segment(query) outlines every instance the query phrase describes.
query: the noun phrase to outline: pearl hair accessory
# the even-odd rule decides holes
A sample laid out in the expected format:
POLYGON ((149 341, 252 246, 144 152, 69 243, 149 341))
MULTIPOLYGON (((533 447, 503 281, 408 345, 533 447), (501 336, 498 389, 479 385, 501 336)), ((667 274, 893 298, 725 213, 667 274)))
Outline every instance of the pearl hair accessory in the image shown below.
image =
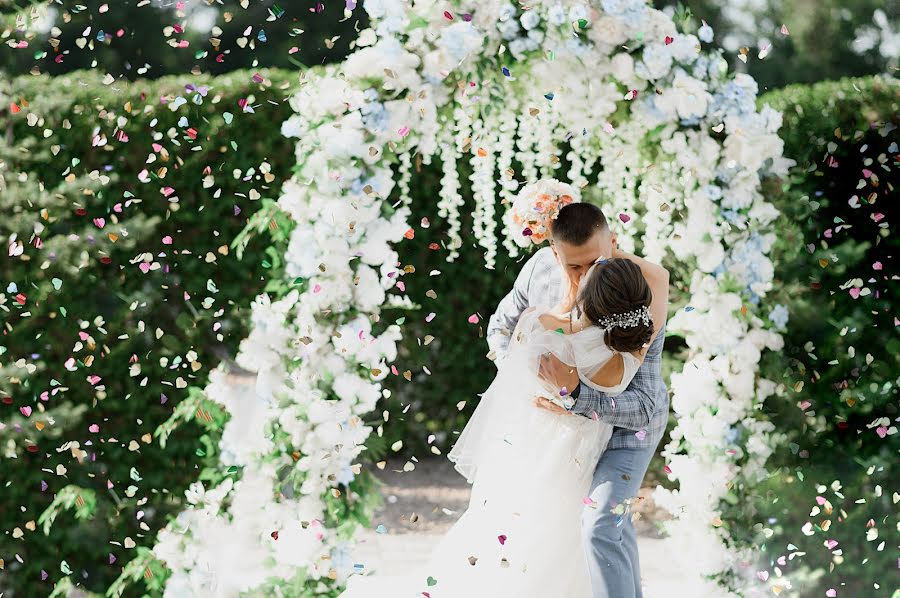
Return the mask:
POLYGON ((636 327, 641 321, 645 325, 649 325, 650 321, 650 313, 647 306, 642 306, 641 308, 627 312, 622 313, 600 319, 598 323, 601 327, 608 328, 618 327, 625 328, 636 327))

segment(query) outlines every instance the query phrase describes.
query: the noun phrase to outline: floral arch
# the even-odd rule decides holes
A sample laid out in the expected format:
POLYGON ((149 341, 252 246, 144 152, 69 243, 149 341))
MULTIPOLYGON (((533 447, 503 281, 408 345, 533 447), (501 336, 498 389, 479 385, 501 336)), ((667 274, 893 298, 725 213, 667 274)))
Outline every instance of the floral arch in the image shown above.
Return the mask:
POLYGON ((221 440, 221 468, 238 468, 241 473, 207 490, 198 482, 187 492, 191 506, 161 532, 152 554, 169 569, 166 596, 215 592, 224 596, 292 588, 304 595, 332 595, 354 569, 350 551, 353 524, 342 524, 338 513, 366 508, 360 446, 374 430, 362 422, 385 392, 379 383, 389 374, 401 328, 377 320, 384 302, 402 300, 404 272, 394 246, 410 228, 414 161, 442 171, 438 213, 450 224, 450 260, 461 252, 460 209, 474 212, 474 236, 490 269, 499 250, 517 253, 517 244, 496 229, 499 217, 519 185, 546 175, 570 181, 614 219, 622 246, 668 265, 690 299, 669 319, 669 332, 683 337, 690 351, 682 372, 671 375, 672 404, 678 422, 664 451, 678 491, 657 490, 655 499, 675 515, 669 530, 692 548, 684 569, 696 572, 697 595, 729 594, 711 576, 734 587, 756 564, 754 555, 732 542, 720 518, 721 502, 732 487, 749 488, 761 476, 776 433, 756 411, 777 385, 757 376, 761 351, 781 349, 782 315, 764 302, 774 276, 769 257, 777 211, 760 193, 761 176, 786 172, 778 131, 781 115, 767 106, 756 111, 756 82, 746 75, 729 76, 724 58, 707 47, 714 34, 705 24, 696 36, 679 32, 671 18, 640 0, 538 0, 527 6, 492 0, 364 0, 373 27, 360 32, 355 51, 342 65, 304 72, 282 133, 296 139, 297 168, 277 204, 292 220, 285 270, 292 288, 280 297, 259 296, 252 306, 253 332, 242 344, 237 363, 256 373, 255 385, 236 387, 217 369, 204 393, 232 414, 221 440), (465 191, 457 168, 467 162, 471 192, 465 191))

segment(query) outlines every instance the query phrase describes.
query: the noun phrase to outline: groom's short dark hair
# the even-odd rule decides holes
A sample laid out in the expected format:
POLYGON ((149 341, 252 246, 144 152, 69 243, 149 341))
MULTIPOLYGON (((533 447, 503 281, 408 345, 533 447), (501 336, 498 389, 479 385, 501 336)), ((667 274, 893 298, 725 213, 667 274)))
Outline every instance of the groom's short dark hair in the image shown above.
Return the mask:
POLYGON ((584 202, 576 202, 564 206, 559 212, 556 219, 551 221, 551 230, 553 239, 577 246, 585 244, 596 232, 605 230, 609 228, 607 220, 600 208, 593 204, 584 202))

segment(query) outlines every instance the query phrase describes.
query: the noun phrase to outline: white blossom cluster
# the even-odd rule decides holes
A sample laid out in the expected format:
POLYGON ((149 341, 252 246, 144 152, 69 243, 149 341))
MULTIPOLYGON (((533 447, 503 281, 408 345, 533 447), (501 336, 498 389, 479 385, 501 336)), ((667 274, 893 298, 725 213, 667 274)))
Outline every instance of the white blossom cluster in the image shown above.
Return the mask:
MULTIPOLYGON (((257 374, 251 389, 227 384, 215 373, 206 392, 232 415, 222 437, 222 464, 244 467, 241 479, 207 490, 195 485, 188 493, 193 506, 162 532, 155 552, 172 570, 167 597, 218 587, 224 597, 306 568, 312 578, 346 576, 344 547, 322 524, 324 497, 339 483, 349 482, 369 429, 359 418, 374 409, 401 335, 396 324, 374 338, 371 324, 403 274, 395 246, 409 229, 410 203, 416 201, 411 156, 427 164, 437 157, 442 175, 436 214, 449 224, 448 259, 456 259, 464 246, 463 214, 474 215, 473 237, 490 268, 498 252, 497 219, 506 216, 519 185, 546 177, 565 178, 588 199, 599 201, 626 251, 640 242, 649 260, 673 258, 690 283, 691 304, 672 318, 668 330, 684 336, 691 352, 683 371, 671 376, 672 406, 679 421, 665 450, 678 491, 657 490, 655 498, 675 515, 670 529, 692 547, 683 570, 696 572, 696 595, 722 595, 708 576, 739 571, 752 556, 731 544, 719 522, 728 482, 758 480, 778 434, 754 412, 778 387, 758 374, 762 351, 780 351, 787 313, 769 308, 767 321, 753 314, 773 285, 772 227, 779 214, 760 192, 761 176, 784 174, 791 163, 782 157, 779 112, 756 108, 757 83, 745 75, 729 76, 722 55, 702 47, 713 38, 706 26, 696 36, 679 33, 670 17, 641 0, 544 0, 528 5, 496 0, 363 0, 372 27, 361 32, 346 62, 304 75, 291 104, 296 113, 282 125, 283 134, 297 139, 295 176, 284 186, 279 205, 295 222, 286 256, 286 276, 303 284, 278 302, 261 295, 253 305, 253 329, 241 346, 238 363, 257 374), (280 475, 286 468, 297 482, 286 494, 280 475), (474 173, 467 188, 458 171, 463 164, 474 173)), ((501 234, 506 252, 519 251, 508 227, 501 234)))

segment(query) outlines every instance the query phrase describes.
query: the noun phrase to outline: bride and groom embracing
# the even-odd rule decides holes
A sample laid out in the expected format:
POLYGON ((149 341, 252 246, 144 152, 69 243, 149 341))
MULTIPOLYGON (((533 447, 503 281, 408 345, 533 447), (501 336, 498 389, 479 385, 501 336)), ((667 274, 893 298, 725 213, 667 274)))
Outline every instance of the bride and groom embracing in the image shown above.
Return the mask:
POLYGON ((502 299, 488 326, 487 339, 499 371, 448 456, 473 486, 468 509, 439 543, 425 566, 402 576, 352 576, 342 598, 632 598, 642 596, 637 541, 630 510, 667 423, 669 400, 660 369, 668 302, 668 273, 662 267, 617 249, 615 233, 599 208, 589 203, 571 203, 561 208, 550 225, 551 245, 540 249, 523 265, 511 292, 502 299))

